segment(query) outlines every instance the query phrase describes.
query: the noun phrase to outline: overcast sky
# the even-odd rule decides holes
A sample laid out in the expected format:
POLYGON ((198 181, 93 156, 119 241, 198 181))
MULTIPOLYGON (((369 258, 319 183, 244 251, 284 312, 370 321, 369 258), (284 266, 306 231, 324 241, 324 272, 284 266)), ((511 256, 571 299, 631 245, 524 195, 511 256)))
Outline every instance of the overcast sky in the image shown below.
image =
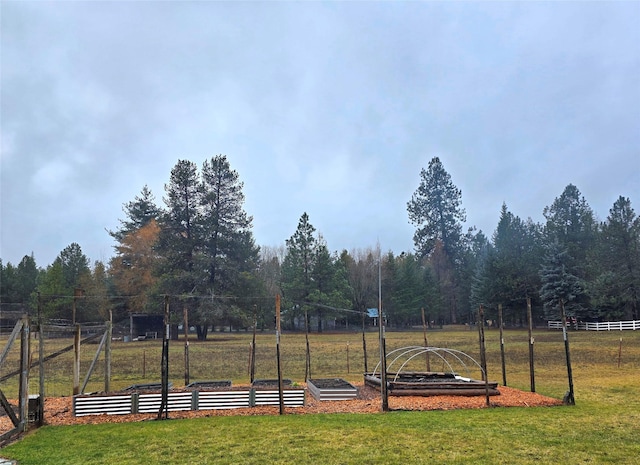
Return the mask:
POLYGON ((146 183, 161 204, 172 167, 182 158, 201 163, 214 155, 225 154, 243 182, 247 212, 254 217, 254 234, 258 245, 279 246, 293 234, 304 211, 333 251, 374 246, 397 253, 414 249, 406 205, 420 182, 419 172, 437 155, 461 192, 469 226, 476 226, 490 237, 496 227, 502 202, 519 217, 543 221, 542 211, 571 183, 576 185, 602 221, 620 194, 640 213, 640 2, 444 2, 257 2, 1 2, 1 191, 0 258, 14 264, 33 251, 38 266, 48 266, 69 243, 78 242, 91 261, 110 259, 114 244, 105 229, 117 229, 123 204, 134 199, 146 183))

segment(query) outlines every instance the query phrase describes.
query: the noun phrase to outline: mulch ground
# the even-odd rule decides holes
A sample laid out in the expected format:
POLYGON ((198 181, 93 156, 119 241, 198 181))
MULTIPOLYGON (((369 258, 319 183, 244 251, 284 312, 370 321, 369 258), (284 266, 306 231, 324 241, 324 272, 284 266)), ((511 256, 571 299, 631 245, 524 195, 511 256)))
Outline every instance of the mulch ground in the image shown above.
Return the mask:
MULTIPOLYGON (((319 401, 308 394, 305 407, 285 408, 285 414, 363 413, 368 414, 381 412, 381 399, 378 391, 362 384, 355 383, 359 393, 356 399, 341 401, 319 401)), ((72 397, 45 397, 45 425, 64 425, 136 422, 156 419, 157 414, 99 415, 74 417, 72 411, 72 397)), ((430 397, 408 396, 389 396, 388 401, 390 410, 418 411, 486 408, 486 400, 484 396, 434 396, 430 397)), ((500 395, 490 397, 490 407, 537 407, 562 405, 562 401, 534 393, 522 391, 507 387, 498 387, 500 395)), ((275 415, 279 413, 279 407, 268 406, 236 409, 169 412, 169 418, 176 419, 220 416, 253 415, 275 415)), ((12 426, 6 415, 0 418, 0 432, 8 431, 12 426)))

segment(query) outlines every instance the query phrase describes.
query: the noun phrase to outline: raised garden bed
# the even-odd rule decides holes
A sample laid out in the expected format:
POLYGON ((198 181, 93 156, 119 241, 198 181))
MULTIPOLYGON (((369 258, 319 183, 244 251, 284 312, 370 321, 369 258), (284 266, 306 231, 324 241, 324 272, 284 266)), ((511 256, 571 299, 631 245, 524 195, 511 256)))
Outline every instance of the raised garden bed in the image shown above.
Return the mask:
MULTIPOLYGON (((257 379, 252 382, 251 387, 255 388, 276 389, 279 387, 278 379, 257 379)), ((282 385, 288 387, 293 385, 292 379, 282 379, 282 385)))
MULTIPOLYGON (((208 388, 202 389, 194 388, 187 390, 169 391, 167 398, 167 411, 174 411, 215 410, 257 407, 264 406, 276 406, 280 404, 280 394, 278 389, 240 387, 236 389, 232 389, 228 388, 208 388)), ((158 412, 161 404, 162 392, 141 391, 131 390, 126 393, 114 393, 94 395, 79 395, 73 397, 73 412, 74 416, 110 414, 127 414, 150 413, 158 412)), ((285 407, 302 407, 306 404, 305 389, 289 387, 283 391, 283 403, 285 407)))
MULTIPOLYGON (((162 389, 162 383, 144 383, 142 384, 136 384, 126 387, 123 391, 128 392, 135 391, 133 392, 144 391, 149 391, 158 390, 162 389)), ((173 385, 170 381, 167 388, 172 389, 173 385)))
POLYGON ((232 388, 232 380, 208 380, 206 381, 198 381, 192 382, 186 386, 187 389, 200 388, 211 388, 215 389, 232 388))
MULTIPOLYGON (((479 396, 487 393, 491 396, 499 395, 496 382, 486 382, 462 377, 452 373, 422 372, 403 372, 401 373, 387 373, 387 393, 391 396, 429 396, 446 395, 469 396, 479 396)), ((364 377, 365 384, 380 390, 381 385, 380 374, 366 373, 364 377)))
POLYGON ((316 399, 322 401, 348 400, 357 398, 357 388, 348 382, 340 378, 324 378, 318 379, 308 380, 307 387, 312 396, 316 399))

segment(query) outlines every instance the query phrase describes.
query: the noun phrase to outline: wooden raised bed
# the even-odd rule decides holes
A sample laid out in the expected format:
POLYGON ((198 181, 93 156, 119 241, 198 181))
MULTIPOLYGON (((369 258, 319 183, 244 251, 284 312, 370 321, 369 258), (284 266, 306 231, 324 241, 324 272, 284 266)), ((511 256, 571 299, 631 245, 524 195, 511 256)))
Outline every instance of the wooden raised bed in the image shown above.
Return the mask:
MULTIPOLYGON (((421 372, 404 372, 399 374, 395 373, 387 373, 387 394, 393 396, 431 396, 442 395, 475 396, 484 395, 488 392, 490 396, 500 395, 496 382, 489 382, 485 386, 485 382, 468 378, 464 378, 451 373, 421 372)), ((379 389, 381 385, 380 374, 365 373, 364 380, 366 385, 379 389)))

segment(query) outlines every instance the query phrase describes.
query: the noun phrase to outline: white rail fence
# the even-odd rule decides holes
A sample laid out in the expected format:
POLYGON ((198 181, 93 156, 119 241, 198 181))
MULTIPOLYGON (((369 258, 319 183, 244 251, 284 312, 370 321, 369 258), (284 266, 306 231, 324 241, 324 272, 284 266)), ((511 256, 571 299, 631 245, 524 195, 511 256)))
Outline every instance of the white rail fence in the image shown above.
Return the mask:
MULTIPOLYGON (((632 320, 628 321, 606 322, 578 322, 576 328, 576 323, 567 322, 567 327, 570 329, 593 331, 632 330, 640 330, 640 320, 632 320)), ((562 329, 562 321, 548 321, 548 329, 562 329)))

